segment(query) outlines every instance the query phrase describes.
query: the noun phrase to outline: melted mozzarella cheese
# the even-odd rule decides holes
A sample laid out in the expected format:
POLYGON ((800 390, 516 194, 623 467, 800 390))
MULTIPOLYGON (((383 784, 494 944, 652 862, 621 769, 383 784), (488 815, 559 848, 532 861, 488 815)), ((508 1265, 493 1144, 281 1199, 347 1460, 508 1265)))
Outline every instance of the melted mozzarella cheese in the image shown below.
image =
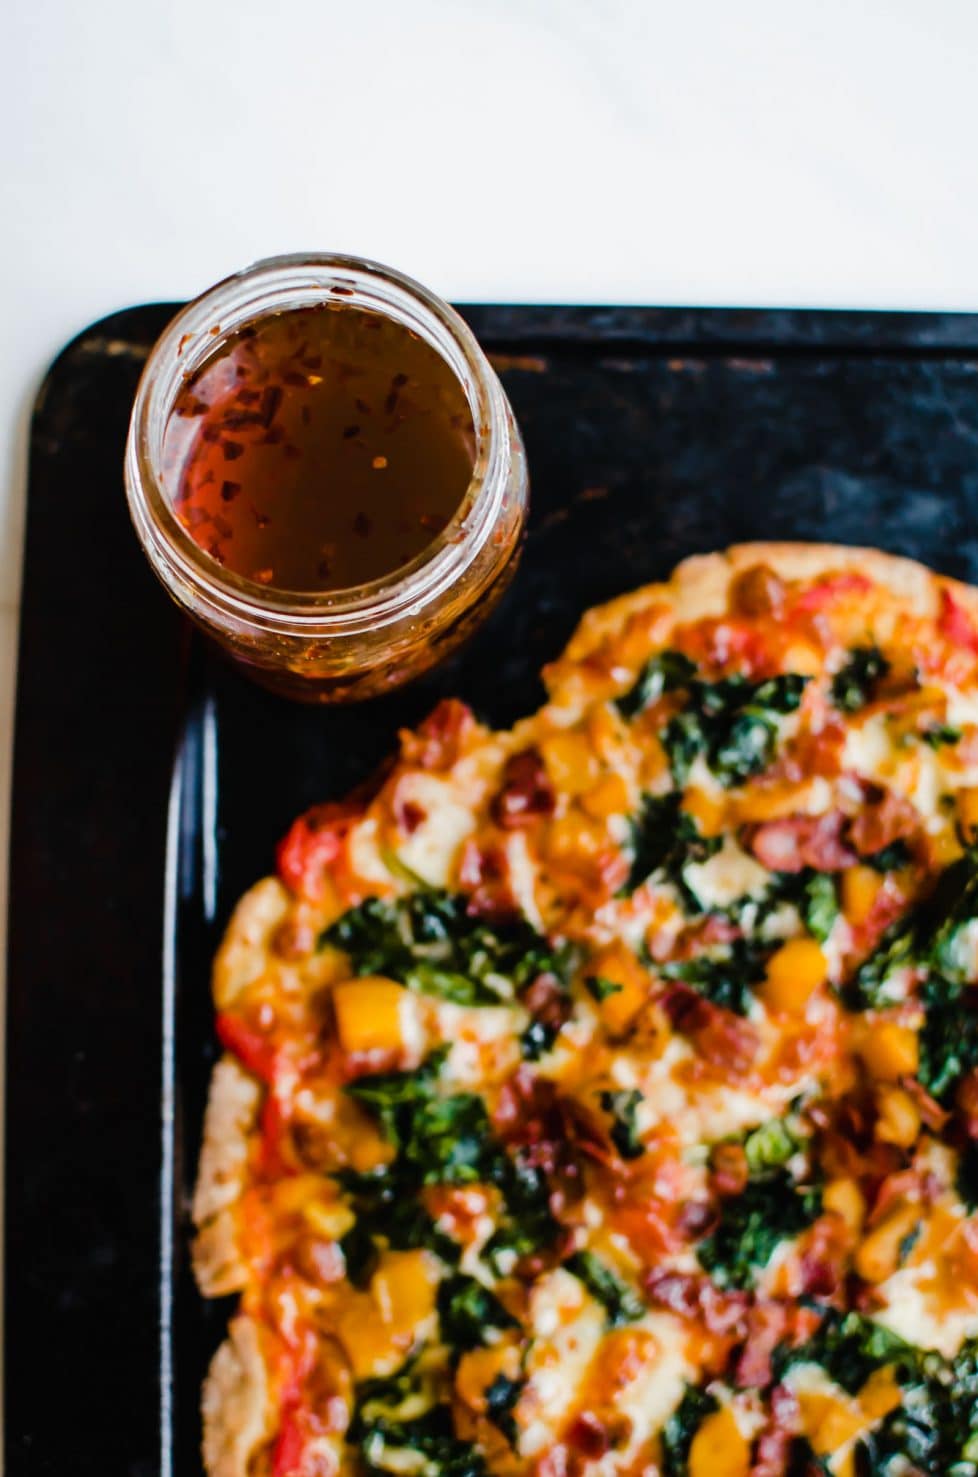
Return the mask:
POLYGON ((723 908, 747 896, 756 896, 764 892, 770 880, 768 871, 741 849, 732 837, 727 835, 720 850, 704 862, 691 864, 684 869, 684 878, 704 908, 723 908))
POLYGON ((616 1402, 616 1408, 625 1414, 632 1423, 631 1451, 639 1449, 659 1430, 681 1401, 686 1382, 696 1377, 685 1354, 686 1336, 678 1321, 666 1314, 650 1314, 633 1326, 652 1335, 657 1345, 655 1357, 644 1364, 635 1378, 624 1386, 616 1402))
POLYGON ((424 813, 425 818, 399 846, 397 854, 400 862, 431 886, 442 887, 448 884, 462 842, 473 832, 476 823, 471 804, 459 797, 454 785, 429 774, 415 773, 401 781, 408 799, 424 813))
POLYGON ((938 1307, 932 1294, 928 1293, 927 1284, 935 1275, 935 1267, 932 1261, 924 1261, 914 1266, 902 1268, 877 1288, 884 1305, 872 1315, 877 1321, 910 1343, 922 1348, 935 1350, 950 1359, 955 1356, 966 1339, 978 1336, 978 1307, 970 1309, 950 1309, 938 1307))
POLYGON ((532 1342, 527 1361, 528 1385, 521 1400, 530 1418, 519 1444, 524 1455, 534 1455, 554 1440, 563 1418, 571 1409, 588 1368, 599 1347, 605 1328, 605 1311, 587 1292, 580 1280, 561 1267, 538 1281, 532 1290, 530 1300, 530 1327, 532 1342))

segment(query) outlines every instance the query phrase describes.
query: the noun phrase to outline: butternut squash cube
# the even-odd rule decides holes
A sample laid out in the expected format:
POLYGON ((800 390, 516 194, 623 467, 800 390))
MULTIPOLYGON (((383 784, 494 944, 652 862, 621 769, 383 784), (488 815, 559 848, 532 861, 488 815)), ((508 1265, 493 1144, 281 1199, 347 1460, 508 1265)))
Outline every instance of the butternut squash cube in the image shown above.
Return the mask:
POLYGON ((865 1238, 858 1249, 854 1261, 856 1271, 866 1281, 878 1284, 884 1281, 896 1271, 901 1263, 904 1244, 913 1234, 919 1225, 921 1217, 920 1207, 912 1202, 896 1205, 885 1217, 865 1238))
POLYGON ((397 1050, 405 1045, 406 1013, 410 996, 402 986, 389 979, 367 976, 345 981, 335 986, 332 997, 338 1035, 343 1048, 351 1054, 376 1050, 397 1050))
POLYGON ((804 1014, 810 996, 827 978, 828 964, 822 949, 813 938, 796 938, 785 943, 769 959, 761 992, 764 1001, 771 1009, 792 1014, 804 1014))
POLYGON ((823 1192, 823 1206, 825 1211, 837 1214, 854 1235, 858 1233, 866 1217, 866 1202, 858 1183, 853 1177, 842 1176, 828 1182, 823 1192))
POLYGON ((888 1020, 871 1024, 856 1045, 856 1051, 870 1076, 882 1081, 897 1082, 901 1077, 916 1074, 919 1060, 919 1050, 917 1032, 912 1028, 888 1020))
POLYGON ((724 1406, 706 1417, 693 1437, 688 1456, 689 1477, 748 1477, 751 1463, 749 1444, 740 1430, 733 1412, 729 1406, 724 1406))
POLYGON ((978 831, 978 787, 961 788, 957 793, 957 811, 959 823, 963 832, 970 837, 978 831))
POLYGON ((841 882, 841 900, 843 913, 850 924, 857 926, 864 922, 871 912, 883 885, 883 879, 879 873, 869 866, 856 865, 848 868, 843 872, 841 882))

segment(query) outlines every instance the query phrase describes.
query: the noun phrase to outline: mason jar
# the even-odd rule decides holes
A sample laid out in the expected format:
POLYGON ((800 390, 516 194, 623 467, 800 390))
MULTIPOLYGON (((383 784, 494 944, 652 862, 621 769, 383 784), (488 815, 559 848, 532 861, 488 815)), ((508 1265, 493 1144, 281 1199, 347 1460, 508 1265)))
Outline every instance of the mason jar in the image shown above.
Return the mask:
POLYGON ((125 479, 132 522, 153 570, 176 604, 249 675, 280 694, 310 702, 350 701, 383 693, 428 669, 459 645, 491 611, 514 571, 527 515, 528 483, 523 443, 505 392, 468 325, 449 305, 408 276, 376 263, 348 256, 299 254, 266 259, 214 286, 177 313, 151 351, 137 389, 126 448, 125 479), (181 467, 167 463, 166 436, 181 391, 228 340, 267 316, 327 304, 339 310, 348 305, 393 320, 424 340, 444 360, 463 392, 475 427, 472 476, 454 516, 421 553, 399 568, 357 587, 315 591, 281 591, 222 566, 196 543, 176 513, 181 467))

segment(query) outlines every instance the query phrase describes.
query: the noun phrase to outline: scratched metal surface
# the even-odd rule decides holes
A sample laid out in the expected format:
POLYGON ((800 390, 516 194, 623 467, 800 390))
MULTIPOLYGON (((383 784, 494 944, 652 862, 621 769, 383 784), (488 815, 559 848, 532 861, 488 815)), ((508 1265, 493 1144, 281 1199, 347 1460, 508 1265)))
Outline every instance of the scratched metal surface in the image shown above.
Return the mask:
POLYGON ((120 469, 129 407, 143 358, 171 308, 128 309, 82 333, 55 363, 38 399, 33 429, 16 738, 8 992, 5 1444, 7 1473, 187 1477, 199 1469, 197 1387, 230 1310, 198 1299, 189 1274, 187 1212, 213 1043, 206 971, 234 898, 269 866, 275 840, 304 805, 342 793, 388 752, 398 726, 416 721, 442 693, 456 692, 497 725, 531 709, 540 696, 538 674, 587 606, 666 572, 683 555, 751 537, 838 539, 914 555, 960 577, 978 579, 978 326, 972 317, 496 307, 465 310, 496 359, 526 436, 535 493, 530 533, 518 578, 488 625, 459 657, 405 693, 348 711, 303 711, 259 692, 213 659, 168 605, 138 553, 125 512, 120 469))

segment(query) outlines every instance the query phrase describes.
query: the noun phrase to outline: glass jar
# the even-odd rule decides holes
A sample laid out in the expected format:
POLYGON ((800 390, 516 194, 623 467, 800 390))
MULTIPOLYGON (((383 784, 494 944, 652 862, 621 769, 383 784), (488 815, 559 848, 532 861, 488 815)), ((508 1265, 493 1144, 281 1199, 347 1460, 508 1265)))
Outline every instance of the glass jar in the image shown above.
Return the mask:
POLYGON ((341 255, 291 255, 264 260, 216 285, 177 314, 151 351, 136 394, 126 450, 125 473, 128 502, 136 532, 153 569, 176 603, 252 677, 281 694, 311 702, 348 701, 383 693, 432 666, 462 642, 489 613, 515 569, 528 505, 528 481, 521 437, 503 388, 468 326, 451 307, 412 279, 374 262, 341 255), (277 591, 221 566, 197 545, 174 513, 175 473, 164 470, 164 438, 178 395, 188 379, 235 333, 268 315, 325 303, 349 305, 389 317, 424 339, 449 366, 466 396, 475 429, 475 458, 470 482, 458 510, 445 529, 410 563, 359 587, 321 592, 277 591))

